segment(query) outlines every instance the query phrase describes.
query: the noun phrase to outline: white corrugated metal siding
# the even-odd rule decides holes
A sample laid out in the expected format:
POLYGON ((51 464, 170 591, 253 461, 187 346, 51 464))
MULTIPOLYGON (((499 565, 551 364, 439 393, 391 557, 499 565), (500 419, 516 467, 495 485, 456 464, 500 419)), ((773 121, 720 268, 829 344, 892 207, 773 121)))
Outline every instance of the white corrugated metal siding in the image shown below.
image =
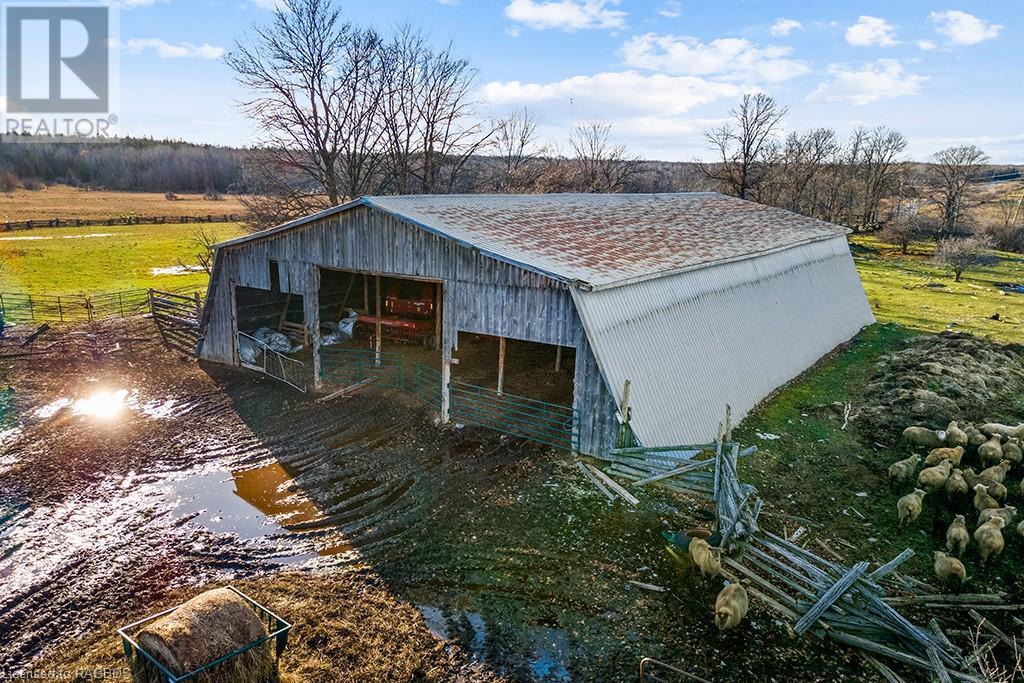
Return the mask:
POLYGON ((589 291, 574 288, 572 292, 598 363, 618 402, 626 379, 631 381, 632 426, 642 443, 651 447, 703 442, 713 437, 729 403, 737 420, 777 388, 792 379, 874 320, 843 236, 751 258, 608 289, 589 291))

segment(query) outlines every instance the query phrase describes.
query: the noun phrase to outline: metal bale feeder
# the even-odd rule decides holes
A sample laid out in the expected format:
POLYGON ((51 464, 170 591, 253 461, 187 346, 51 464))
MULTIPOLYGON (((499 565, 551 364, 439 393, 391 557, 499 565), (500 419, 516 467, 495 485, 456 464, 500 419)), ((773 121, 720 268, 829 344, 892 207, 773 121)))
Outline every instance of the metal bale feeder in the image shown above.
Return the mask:
POLYGON ((212 673, 214 669, 274 640, 274 664, 275 670, 287 645, 288 635, 292 627, 290 623, 232 586, 225 587, 239 596, 261 619, 267 628, 267 635, 240 647, 197 668, 181 674, 175 674, 135 640, 142 627, 170 614, 179 609, 181 604, 127 625, 116 630, 121 638, 126 660, 135 678, 142 674, 149 674, 154 679, 163 679, 170 683, 180 683, 184 681, 196 681, 201 674, 212 673))

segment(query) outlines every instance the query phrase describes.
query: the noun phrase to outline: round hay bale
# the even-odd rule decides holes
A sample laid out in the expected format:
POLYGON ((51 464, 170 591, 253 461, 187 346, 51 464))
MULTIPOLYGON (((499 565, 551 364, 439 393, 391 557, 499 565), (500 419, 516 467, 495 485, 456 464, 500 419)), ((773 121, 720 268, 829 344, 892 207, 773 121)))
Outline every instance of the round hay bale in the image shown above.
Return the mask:
MULTIPOLYGON (((136 635, 137 643, 177 676, 193 671, 267 635, 267 630, 261 619, 245 600, 226 587, 205 592, 183 604, 167 615, 144 626, 136 635)), ((272 677, 274 669, 269 646, 264 644, 211 670, 202 680, 233 681, 262 681, 272 677)))

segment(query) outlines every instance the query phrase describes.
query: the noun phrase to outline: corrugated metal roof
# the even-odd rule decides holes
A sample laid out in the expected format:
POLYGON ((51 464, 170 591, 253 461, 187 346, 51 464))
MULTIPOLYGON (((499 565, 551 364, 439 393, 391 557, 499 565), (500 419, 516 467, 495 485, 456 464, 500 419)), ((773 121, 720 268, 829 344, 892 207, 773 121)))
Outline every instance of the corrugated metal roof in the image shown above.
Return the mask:
POLYGON ((728 403, 737 421, 766 396, 807 369, 824 355, 874 321, 845 239, 835 238, 749 259, 722 264, 620 287, 591 291, 571 289, 599 366, 619 404, 625 379, 631 382, 632 427, 644 446, 665 446, 705 442, 714 437, 728 403))
POLYGON ((228 246, 299 226, 360 205, 371 206, 515 264, 568 281, 578 281, 599 288, 733 260, 845 234, 844 228, 793 213, 715 193, 679 193, 671 194, 439 195, 371 196, 288 224, 223 244, 228 246))

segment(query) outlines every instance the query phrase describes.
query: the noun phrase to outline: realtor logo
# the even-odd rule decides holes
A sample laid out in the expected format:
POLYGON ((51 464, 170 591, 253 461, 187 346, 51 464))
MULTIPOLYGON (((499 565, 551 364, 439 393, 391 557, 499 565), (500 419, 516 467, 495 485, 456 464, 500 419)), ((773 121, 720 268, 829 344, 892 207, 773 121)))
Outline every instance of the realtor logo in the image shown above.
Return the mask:
POLYGON ((5 72, 7 112, 36 114, 77 113, 86 114, 105 113, 110 110, 110 8, 105 6, 9 6, 4 6, 6 67, 5 72))

